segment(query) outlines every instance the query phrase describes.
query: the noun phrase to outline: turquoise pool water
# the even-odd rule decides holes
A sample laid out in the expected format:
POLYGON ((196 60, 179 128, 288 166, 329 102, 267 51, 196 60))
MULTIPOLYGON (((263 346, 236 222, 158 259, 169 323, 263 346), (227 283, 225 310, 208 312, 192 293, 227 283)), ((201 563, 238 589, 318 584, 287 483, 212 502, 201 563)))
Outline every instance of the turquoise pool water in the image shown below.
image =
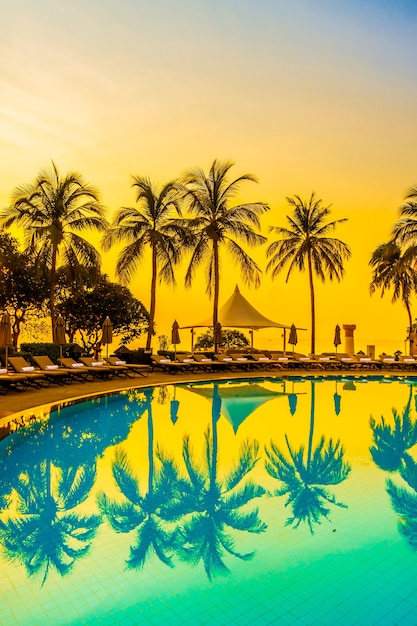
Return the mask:
POLYGON ((323 380, 298 377, 286 380, 271 378, 177 385, 131 391, 60 408, 0 442, 0 621, 3 626, 21 625, 98 624, 410 624, 417 624, 417 548, 416 379, 331 378, 323 380))

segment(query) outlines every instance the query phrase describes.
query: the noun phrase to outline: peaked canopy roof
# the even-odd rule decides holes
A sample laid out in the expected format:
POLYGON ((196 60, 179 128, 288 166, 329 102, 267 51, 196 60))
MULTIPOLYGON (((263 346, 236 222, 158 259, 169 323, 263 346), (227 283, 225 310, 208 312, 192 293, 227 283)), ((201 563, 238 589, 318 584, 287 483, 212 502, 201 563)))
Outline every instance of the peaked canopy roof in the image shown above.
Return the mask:
MULTIPOLYGON (((237 285, 232 295, 219 310, 218 317, 222 327, 242 328, 246 328, 255 330, 265 328, 275 328, 290 329, 292 325, 287 325, 276 322, 264 316, 251 305, 247 299, 242 296, 237 285)), ((211 318, 208 318, 200 322, 181 327, 183 328, 211 327, 213 323, 211 318)))

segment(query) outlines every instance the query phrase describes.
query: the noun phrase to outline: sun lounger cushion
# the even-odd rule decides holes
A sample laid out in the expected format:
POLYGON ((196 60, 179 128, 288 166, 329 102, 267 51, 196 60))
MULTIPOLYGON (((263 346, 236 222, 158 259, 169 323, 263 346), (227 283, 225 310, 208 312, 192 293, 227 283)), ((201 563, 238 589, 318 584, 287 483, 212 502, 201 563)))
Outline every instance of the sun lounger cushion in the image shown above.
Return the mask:
POLYGON ((126 365, 126 361, 120 360, 116 361, 113 363, 116 365, 126 365))
POLYGON ((95 366, 99 366, 99 367, 104 365, 103 362, 95 361, 94 361, 90 363, 92 364, 90 365, 95 366))
POLYGON ((33 372, 35 370, 34 366, 25 366, 21 368, 21 371, 24 372, 33 372))
POLYGON ((245 357, 237 357, 237 359, 235 360, 240 361, 245 361, 249 360, 245 357))
POLYGON ((76 368, 84 367, 86 366, 82 363, 74 362, 76 363, 71 363, 71 367, 76 368))
POLYGON ((159 363, 170 363, 172 362, 171 359, 167 358, 169 359, 161 359, 160 358, 159 363))
POLYGON ((268 357, 259 357, 258 360, 261 361, 266 361, 266 362, 270 360, 268 357))
POLYGON ((190 358, 187 358, 183 359, 183 362, 186 363, 193 363, 194 361, 195 360, 190 358))
POLYGON ((54 364, 55 365, 47 365, 45 366, 45 370, 55 370, 59 368, 59 366, 54 364))

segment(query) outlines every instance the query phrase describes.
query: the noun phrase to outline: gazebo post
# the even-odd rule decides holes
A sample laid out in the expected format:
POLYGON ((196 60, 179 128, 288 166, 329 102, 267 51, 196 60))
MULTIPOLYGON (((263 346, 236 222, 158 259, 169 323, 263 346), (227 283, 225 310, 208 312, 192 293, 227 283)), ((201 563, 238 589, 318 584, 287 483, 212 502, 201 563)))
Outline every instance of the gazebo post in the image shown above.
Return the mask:
POLYGON ((284 328, 283 331, 283 355, 286 356, 286 328, 284 328))

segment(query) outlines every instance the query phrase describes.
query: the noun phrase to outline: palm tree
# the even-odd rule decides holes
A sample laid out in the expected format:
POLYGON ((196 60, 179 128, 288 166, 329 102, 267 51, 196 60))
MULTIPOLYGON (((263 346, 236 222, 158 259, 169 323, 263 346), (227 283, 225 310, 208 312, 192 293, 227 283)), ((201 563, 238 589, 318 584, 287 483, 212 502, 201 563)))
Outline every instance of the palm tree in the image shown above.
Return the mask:
POLYGON ((407 202, 400 207, 400 217, 394 226, 393 231, 393 237, 400 246, 417 246, 417 186, 415 186, 410 188, 405 198, 407 202))
POLYGON ((80 174, 71 171, 62 177, 53 161, 51 172, 41 171, 33 183, 17 187, 13 193, 11 206, 0 212, 0 225, 5 228, 16 226, 23 227, 26 248, 36 253, 38 266, 50 268, 50 309, 52 329, 55 325, 55 289, 57 268, 60 260, 74 271, 81 265, 100 268, 100 255, 93 245, 79 234, 84 229, 94 229, 98 231, 105 231, 107 224, 103 207, 99 202, 99 197, 96 189, 84 181, 80 174))
POLYGON ((311 353, 315 354, 315 310, 314 275, 324 282, 327 275, 330 280, 336 279, 340 281, 344 273, 343 262, 351 256, 350 248, 343 241, 328 236, 336 227, 340 223, 347 221, 347 218, 326 222, 326 218, 330 213, 330 207, 322 207, 322 199, 316 199, 314 191, 309 200, 304 202, 297 194, 293 198, 287 197, 287 201, 293 208, 293 216, 286 216, 289 223, 289 228, 277 227, 271 227, 271 232, 277 233, 281 238, 269 245, 266 256, 270 259, 267 265, 267 272, 271 272, 273 280, 283 270, 285 266, 289 265, 286 280, 287 282, 293 270, 305 271, 307 265, 310 290, 311 318, 311 353))
POLYGON ((101 523, 101 517, 93 514, 84 514, 77 512, 76 507, 86 500, 94 484, 95 478, 95 466, 85 465, 74 467, 59 468, 46 459, 26 471, 22 472, 15 487, 16 505, 15 513, 5 521, 0 520, 0 538, 7 559, 20 562, 24 565, 29 575, 35 575, 43 572, 42 586, 45 582, 49 572, 53 568, 63 576, 71 571, 77 559, 86 555, 101 523))
POLYGON ((340 507, 347 508, 344 504, 340 502, 326 489, 325 485, 334 485, 339 484, 347 478, 350 472, 350 465, 344 461, 344 450, 339 441, 335 442, 331 439, 326 442, 325 437, 321 437, 317 445, 313 448, 313 439, 315 416, 315 382, 311 381, 310 427, 307 450, 301 445, 298 451, 293 449, 286 434, 285 438, 289 459, 272 440, 266 449, 267 459, 265 465, 267 472, 273 477, 281 481, 283 485, 276 491, 276 495, 288 495, 286 506, 291 505, 294 514, 287 520, 286 525, 293 524, 296 529, 302 521, 307 522, 311 533, 314 534, 313 523, 319 524, 322 516, 328 518, 329 511, 328 504, 333 504, 340 507))
POLYGON ((192 257, 185 278, 186 287, 190 287, 196 270, 201 263, 206 263, 207 292, 209 297, 213 297, 213 328, 218 320, 221 258, 220 253, 221 247, 225 248, 241 271, 246 284, 260 285, 260 269, 253 259, 246 253, 236 240, 242 241, 250 246, 260 245, 267 239, 255 231, 260 229, 260 216, 270 208, 267 204, 260 202, 241 204, 229 206, 238 192, 240 184, 245 181, 258 182, 252 174, 244 174, 229 182, 228 175, 234 163, 227 161, 222 162, 215 159, 207 176, 201 168, 194 169, 184 175, 182 190, 190 212, 193 217, 186 222, 194 237, 192 257))
POLYGON ((132 187, 137 187, 136 201, 139 207, 124 207, 119 209, 114 217, 110 228, 103 239, 103 250, 108 250, 115 244, 127 242, 119 254, 116 267, 116 273, 122 282, 129 283, 143 259, 146 250, 149 246, 151 250, 151 271, 150 316, 146 347, 150 349, 154 330, 156 303, 156 292, 157 278, 175 286, 174 266, 180 259, 183 248, 178 242, 180 238, 185 238, 185 232, 180 224, 174 222, 173 217, 181 215, 178 199, 178 192, 175 182, 169 182, 159 189, 147 178, 134 175, 132 187))
POLYGON ((406 308, 408 318, 408 327, 410 333, 412 328, 411 297, 417 288, 417 271, 415 267, 416 250, 412 245, 403 250, 397 242, 398 241, 394 239, 378 246, 373 253, 369 263, 374 269, 372 279, 370 285, 370 294, 374 293, 377 289, 381 289, 381 297, 385 294, 386 290, 392 289, 392 303, 400 299, 406 308))
MULTIPOLYGON (((109 498, 104 492, 99 494, 98 503, 101 511, 115 531, 126 533, 136 529, 136 542, 130 546, 130 554, 127 564, 129 569, 142 570, 150 554, 154 553, 166 566, 173 567, 172 554, 175 542, 175 529, 171 529, 161 515, 162 507, 167 505, 173 491, 172 485, 177 482, 174 465, 172 461, 157 449, 156 456, 162 465, 157 468, 155 464, 154 435, 152 408, 152 389, 143 390, 148 417, 148 478, 146 486, 141 484, 122 446, 116 449, 114 460, 112 464, 112 471, 118 490, 123 497, 122 501, 109 498)), ((136 394, 137 401, 140 408, 140 400, 136 394)))
POLYGON ((209 581, 219 574, 225 574, 229 571, 223 559, 225 553, 246 561, 253 557, 254 552, 242 553, 236 551, 233 538, 229 531, 244 531, 258 534, 265 531, 267 526, 259 517, 257 507, 249 511, 246 507, 250 501, 265 494, 264 488, 247 478, 259 460, 259 445, 257 441, 245 441, 241 446, 236 464, 222 477, 219 470, 219 447, 217 425, 221 410, 221 399, 218 392, 218 384, 213 387, 212 410, 212 423, 205 433, 205 444, 203 454, 197 457, 193 452, 189 435, 184 436, 183 449, 183 457, 186 469, 186 478, 178 478, 177 488, 173 492, 173 497, 166 501, 162 509, 165 519, 177 522, 182 519, 179 535, 177 539, 177 551, 181 559, 189 564, 196 565, 201 561, 209 581))

